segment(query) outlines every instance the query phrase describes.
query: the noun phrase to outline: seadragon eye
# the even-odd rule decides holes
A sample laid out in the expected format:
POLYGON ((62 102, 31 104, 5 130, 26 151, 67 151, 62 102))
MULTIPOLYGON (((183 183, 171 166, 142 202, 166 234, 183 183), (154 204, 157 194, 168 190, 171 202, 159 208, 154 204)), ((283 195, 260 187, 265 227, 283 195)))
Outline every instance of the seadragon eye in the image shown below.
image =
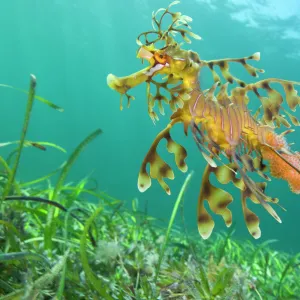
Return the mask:
POLYGON ((155 60, 159 63, 162 64, 166 64, 167 60, 167 58, 165 54, 163 54, 155 53, 154 56, 155 60))

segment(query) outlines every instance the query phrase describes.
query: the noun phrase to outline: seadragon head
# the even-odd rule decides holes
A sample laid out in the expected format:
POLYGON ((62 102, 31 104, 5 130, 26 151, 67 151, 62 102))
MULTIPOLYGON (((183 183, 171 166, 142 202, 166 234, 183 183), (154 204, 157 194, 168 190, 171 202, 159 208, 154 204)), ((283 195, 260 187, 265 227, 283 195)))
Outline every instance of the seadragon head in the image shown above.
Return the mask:
POLYGON ((176 111, 177 107, 182 107, 184 103, 189 97, 191 78, 198 78, 198 74, 201 66, 201 61, 197 53, 189 50, 182 49, 182 45, 176 42, 174 37, 179 34, 187 44, 191 42, 188 35, 197 39, 201 38, 189 30, 191 28, 188 24, 192 19, 178 12, 174 13, 170 11, 170 7, 180 1, 175 1, 167 9, 160 9, 152 15, 153 30, 142 33, 138 36, 137 41, 139 47, 137 55, 142 61, 146 60, 149 64, 146 68, 127 76, 122 77, 118 77, 112 74, 108 74, 107 81, 108 86, 121 94, 121 109, 123 108, 122 103, 122 97, 126 94, 128 101, 128 107, 130 104, 130 100, 135 98, 127 93, 129 90, 142 83, 146 82, 147 86, 148 106, 148 112, 153 121, 159 119, 153 109, 157 101, 160 113, 164 114, 162 102, 169 104, 172 111, 176 111), (163 19, 170 14, 172 20, 171 24, 164 31, 162 28, 163 19), (151 91, 151 86, 155 87, 154 94, 151 91), (169 98, 165 95, 169 93, 169 98))

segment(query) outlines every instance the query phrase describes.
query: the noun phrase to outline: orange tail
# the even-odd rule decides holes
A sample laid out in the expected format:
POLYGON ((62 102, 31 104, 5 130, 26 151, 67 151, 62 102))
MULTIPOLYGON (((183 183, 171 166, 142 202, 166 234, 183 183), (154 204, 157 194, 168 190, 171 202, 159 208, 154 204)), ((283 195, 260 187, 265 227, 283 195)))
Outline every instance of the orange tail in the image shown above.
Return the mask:
POLYGON ((272 177, 280 178, 286 180, 289 184, 291 191, 297 194, 300 194, 300 153, 284 154, 286 153, 279 154, 277 150, 282 150, 286 147, 283 137, 275 135, 275 133, 270 133, 267 137, 267 143, 272 147, 263 146, 262 150, 263 158, 269 161, 270 169, 272 177))

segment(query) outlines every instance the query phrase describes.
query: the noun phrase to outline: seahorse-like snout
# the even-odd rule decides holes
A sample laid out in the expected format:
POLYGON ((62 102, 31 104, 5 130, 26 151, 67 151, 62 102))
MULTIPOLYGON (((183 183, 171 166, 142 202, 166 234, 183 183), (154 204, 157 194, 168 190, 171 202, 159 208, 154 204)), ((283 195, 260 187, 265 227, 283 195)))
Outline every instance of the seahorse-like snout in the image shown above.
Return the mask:
POLYGON ((151 66, 125 77, 118 77, 110 73, 107 77, 107 83, 109 87, 118 92, 122 94, 124 94, 130 89, 144 82, 149 79, 148 72, 151 67, 151 66))
POLYGON ((118 78, 118 77, 112 74, 109 74, 107 77, 107 83, 110 88, 117 91, 118 92, 124 94, 126 91, 126 87, 124 85, 124 81, 123 83, 122 78, 118 78))

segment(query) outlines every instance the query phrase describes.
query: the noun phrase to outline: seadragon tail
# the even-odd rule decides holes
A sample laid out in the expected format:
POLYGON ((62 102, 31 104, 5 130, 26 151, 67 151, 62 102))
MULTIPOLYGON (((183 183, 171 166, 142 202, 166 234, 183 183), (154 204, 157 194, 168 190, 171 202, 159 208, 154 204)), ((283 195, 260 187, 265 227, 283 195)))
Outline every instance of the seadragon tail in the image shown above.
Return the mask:
POLYGON ((276 178, 279 178, 287 181, 290 187, 291 191, 297 194, 300 194, 300 153, 292 153, 288 154, 284 153, 280 153, 277 151, 269 147, 264 147, 263 152, 263 158, 269 162, 271 175, 276 178))
POLYGON ((268 144, 262 147, 262 152, 263 158, 269 162, 270 170, 271 174, 273 177, 282 179, 287 181, 290 187, 291 191, 297 194, 300 194, 300 152, 291 152, 283 135, 278 135, 274 133, 270 133, 267 137, 266 142, 268 144))

